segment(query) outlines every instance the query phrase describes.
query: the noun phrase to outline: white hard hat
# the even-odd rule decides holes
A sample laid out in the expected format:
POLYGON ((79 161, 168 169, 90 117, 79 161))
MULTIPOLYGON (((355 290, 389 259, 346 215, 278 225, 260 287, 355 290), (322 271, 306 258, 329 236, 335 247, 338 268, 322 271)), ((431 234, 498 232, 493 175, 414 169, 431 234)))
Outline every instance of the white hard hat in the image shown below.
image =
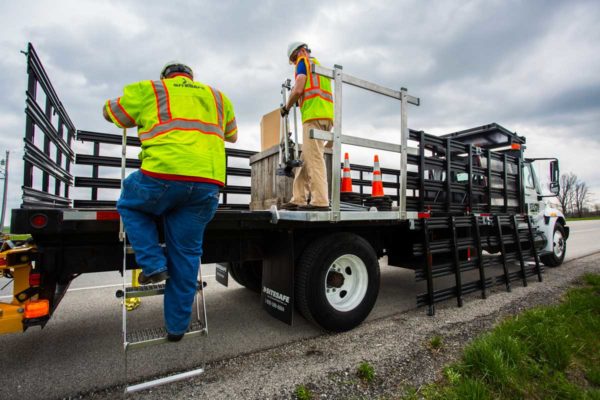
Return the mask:
POLYGON ((296 41, 294 42, 293 42, 288 45, 288 49, 287 53, 288 59, 289 59, 294 51, 303 46, 309 46, 304 42, 296 41))
POLYGON ((190 75, 193 79, 193 72, 192 68, 181 62, 176 60, 174 60, 166 63, 161 71, 160 78, 163 79, 169 75, 173 73, 178 72, 184 73, 190 75))

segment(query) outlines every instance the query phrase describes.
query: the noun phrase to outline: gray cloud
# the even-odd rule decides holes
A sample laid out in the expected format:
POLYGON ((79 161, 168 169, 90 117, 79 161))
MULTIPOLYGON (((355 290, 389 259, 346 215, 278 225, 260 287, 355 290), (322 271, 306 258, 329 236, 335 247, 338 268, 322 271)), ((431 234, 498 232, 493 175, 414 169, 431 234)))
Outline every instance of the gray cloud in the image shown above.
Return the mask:
MULTIPOLYGON (((279 84, 293 73, 284 56, 288 41, 306 40, 324 65, 342 64, 345 72, 395 88, 406 86, 422 99, 422 106, 409 111, 410 127, 441 133, 495 121, 528 136, 529 151, 562 158, 562 170, 576 172, 600 193, 600 176, 589 164, 600 157, 600 77, 597 73, 600 69, 600 3, 593 1, 534 1, 442 2, 402 1, 352 2, 345 1, 286 3, 277 2, 189 1, 158 2, 142 1, 102 2, 67 1, 58 3, 36 1, 5 6, 0 21, 0 65, 2 98, 0 102, 0 148, 20 149, 24 125, 25 58, 19 52, 29 40, 34 43, 61 98, 78 129, 118 132, 103 121, 99 109, 104 100, 118 95, 126 83, 156 77, 164 62, 175 57, 193 65, 197 79, 221 88, 234 102, 244 146, 259 149, 259 118, 280 103, 279 84), (576 151, 586 156, 572 157, 573 147, 563 145, 567 142, 589 144, 576 151)), ((344 87, 344 128, 349 132, 386 140, 395 135, 399 121, 398 103, 344 87)), ((19 204, 22 154, 15 153, 11 163, 15 169, 11 183, 11 207, 19 204)))

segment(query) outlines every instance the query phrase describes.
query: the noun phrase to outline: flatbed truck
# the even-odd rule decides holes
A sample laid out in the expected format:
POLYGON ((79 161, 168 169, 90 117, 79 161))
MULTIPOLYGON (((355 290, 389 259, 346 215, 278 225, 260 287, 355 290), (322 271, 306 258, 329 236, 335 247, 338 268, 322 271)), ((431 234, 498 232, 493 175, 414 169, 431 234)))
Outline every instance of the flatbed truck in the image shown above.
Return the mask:
MULTIPOLYGON (((333 80, 336 118, 333 132, 312 131, 312 138, 333 141, 331 172, 331 211, 282 211, 275 206, 267 210, 249 210, 248 204, 231 202, 234 195, 248 195, 259 188, 249 185, 232 185, 230 181, 253 179, 252 169, 240 166, 256 153, 227 147, 227 184, 222 190, 220 208, 206 229, 202 263, 217 263, 217 281, 226 284, 229 276, 247 288, 260 293, 264 310, 291 326, 295 308, 305 318, 327 331, 339 332, 357 327, 368 315, 376 302, 380 279, 379 260, 386 256, 388 265, 415 270, 416 281, 425 281, 425 289, 415 301, 433 315, 436 303, 455 297, 460 307, 468 293, 480 292, 484 298, 493 286, 527 285, 532 276, 541 281, 544 266, 559 266, 564 259, 569 229, 562 214, 543 198, 557 193, 559 177, 558 159, 525 159, 526 139, 495 123, 437 137, 407 128, 408 105, 418 106, 421 100, 408 94, 407 89, 393 90, 350 76, 337 66, 332 69, 314 65, 314 72, 333 80), (342 85, 351 85, 400 101, 401 124, 398 145, 342 134, 342 85), (352 171, 361 175, 352 179, 359 201, 355 204, 345 203, 339 189, 342 143, 398 153, 400 169, 381 169, 390 208, 364 207, 372 167, 351 164, 352 171), (541 163, 547 165, 542 170, 534 167, 541 163)), ((125 249, 119 238, 120 223, 114 199, 121 184, 117 174, 123 160, 117 153, 124 140, 129 148, 140 145, 138 137, 88 131, 76 129, 55 91, 31 43, 27 51, 28 81, 25 116, 23 201, 20 208, 12 210, 11 232, 31 235, 30 239, 17 241, 4 240, 0 255, 0 270, 5 277, 14 279, 12 301, 0 304, 0 333, 22 332, 33 326, 44 326, 56 310, 72 281, 82 274, 121 270, 125 259, 125 269, 137 269, 133 253, 125 249), (73 190, 90 194, 87 199, 73 199, 73 190)), ((127 158, 124 165, 131 170, 140 166, 138 159, 127 158)))

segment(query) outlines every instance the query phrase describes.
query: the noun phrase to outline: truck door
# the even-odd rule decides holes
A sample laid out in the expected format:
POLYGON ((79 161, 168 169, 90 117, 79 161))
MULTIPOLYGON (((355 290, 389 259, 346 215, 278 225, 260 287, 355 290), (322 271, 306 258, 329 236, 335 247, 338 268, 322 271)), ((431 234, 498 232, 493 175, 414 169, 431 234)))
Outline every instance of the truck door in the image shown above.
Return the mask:
POLYGON ((539 198, 539 194, 538 181, 536 178, 531 162, 526 161, 523 165, 523 178, 525 193, 525 198, 526 210, 527 214, 535 216, 535 215, 539 214, 541 207, 543 210, 544 202, 540 202, 539 198))

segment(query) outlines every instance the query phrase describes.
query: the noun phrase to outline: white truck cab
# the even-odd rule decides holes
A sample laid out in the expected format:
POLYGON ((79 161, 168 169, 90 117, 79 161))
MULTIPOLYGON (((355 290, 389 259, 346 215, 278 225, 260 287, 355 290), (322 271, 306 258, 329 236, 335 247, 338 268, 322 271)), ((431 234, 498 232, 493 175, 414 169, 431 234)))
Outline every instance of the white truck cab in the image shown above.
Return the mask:
POLYGON ((549 253, 540 257, 545 265, 552 267, 558 266, 563 262, 566 251, 566 241, 569 235, 569 229, 566 225, 564 214, 548 199, 555 198, 559 190, 559 165, 557 159, 539 158, 537 159, 524 159, 522 173, 524 189, 524 194, 527 214, 531 216, 535 225, 539 231, 543 232, 548 242, 543 250, 549 253))

